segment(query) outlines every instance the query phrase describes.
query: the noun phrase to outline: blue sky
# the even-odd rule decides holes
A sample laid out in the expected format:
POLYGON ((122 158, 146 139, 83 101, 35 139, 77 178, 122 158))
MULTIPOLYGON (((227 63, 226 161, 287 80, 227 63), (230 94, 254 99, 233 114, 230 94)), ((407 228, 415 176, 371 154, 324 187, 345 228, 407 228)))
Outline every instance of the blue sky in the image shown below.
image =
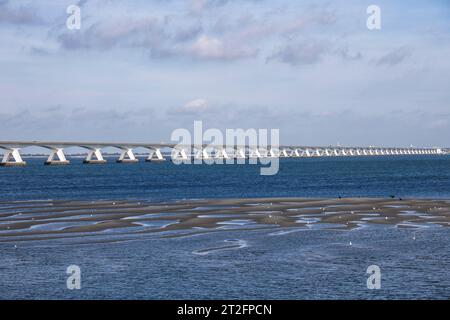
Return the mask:
POLYGON ((204 120, 204 127, 229 128, 280 128, 281 143, 312 145, 385 145, 450 146, 450 2, 437 0, 393 1, 295 1, 235 0, 73 1, 22 1, 0 0, 0 108, 1 140, 34 140, 169 141, 171 131, 179 127, 192 128, 193 120, 204 120), (381 8, 382 30, 371 31, 366 28, 366 7, 374 3, 381 8), (77 3, 81 8, 81 30, 68 30, 66 7, 77 3))

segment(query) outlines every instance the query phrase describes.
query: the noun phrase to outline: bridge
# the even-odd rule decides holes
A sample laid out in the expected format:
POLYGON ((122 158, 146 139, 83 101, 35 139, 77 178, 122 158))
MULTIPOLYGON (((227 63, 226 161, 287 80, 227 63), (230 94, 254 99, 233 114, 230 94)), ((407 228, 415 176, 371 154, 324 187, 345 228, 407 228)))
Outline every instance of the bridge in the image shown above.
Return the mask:
POLYGON ((365 147, 321 146, 305 146, 287 145, 273 146, 269 145, 264 147, 239 145, 234 147, 202 145, 181 145, 170 143, 122 143, 100 142, 68 142, 46 141, 0 141, 0 148, 3 152, 3 157, 0 166, 22 166, 27 165, 20 153, 22 149, 33 146, 47 149, 51 152, 44 164, 49 165, 66 165, 71 162, 66 158, 65 149, 72 147, 82 148, 86 150, 86 156, 82 163, 89 164, 103 164, 108 161, 103 157, 102 149, 109 147, 115 148, 121 152, 116 162, 121 163, 135 163, 139 161, 134 152, 135 148, 143 148, 149 151, 145 161, 152 162, 166 161, 163 150, 171 150, 171 159, 187 160, 189 157, 202 160, 211 159, 254 159, 271 157, 288 158, 317 157, 341 157, 364 156, 386 156, 409 155, 439 155, 450 154, 450 148, 433 147, 429 148, 405 147, 377 147, 373 146, 365 147))

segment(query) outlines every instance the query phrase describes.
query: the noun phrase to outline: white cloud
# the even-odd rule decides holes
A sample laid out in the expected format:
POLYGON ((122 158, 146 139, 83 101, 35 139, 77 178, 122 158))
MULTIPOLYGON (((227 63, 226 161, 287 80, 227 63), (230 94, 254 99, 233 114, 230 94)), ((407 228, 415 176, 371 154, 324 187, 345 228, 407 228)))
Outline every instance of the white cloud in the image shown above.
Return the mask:
POLYGON ((257 54, 257 50, 249 47, 241 46, 237 44, 231 43, 227 43, 220 39, 213 37, 202 35, 192 44, 188 50, 194 57, 203 59, 224 60, 229 60, 248 57, 253 56, 257 54))
POLYGON ((208 102, 206 99, 202 98, 197 98, 186 103, 180 108, 178 110, 179 112, 188 113, 197 113, 207 111, 209 108, 208 102))
POLYGON ((215 38, 211 38, 207 36, 203 35, 197 39, 197 41, 193 44, 191 48, 193 53, 201 57, 206 58, 219 58, 223 57, 225 53, 225 49, 223 43, 219 39, 215 38))

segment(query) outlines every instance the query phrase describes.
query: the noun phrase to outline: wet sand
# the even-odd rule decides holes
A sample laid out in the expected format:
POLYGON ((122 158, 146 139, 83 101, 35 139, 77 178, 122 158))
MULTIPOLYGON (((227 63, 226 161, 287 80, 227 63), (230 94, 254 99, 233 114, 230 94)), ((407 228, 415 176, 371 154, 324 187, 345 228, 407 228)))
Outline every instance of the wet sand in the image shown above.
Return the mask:
POLYGON ((253 199, 223 199, 189 200, 166 202, 134 201, 28 201, 0 202, 0 242, 33 241, 64 238, 88 238, 98 236, 106 237, 108 241, 115 241, 118 236, 156 234, 163 237, 175 237, 205 233, 235 230, 252 230, 264 228, 308 228, 319 226, 330 229, 349 230, 368 224, 382 224, 395 225, 401 228, 413 228, 432 225, 450 226, 450 201, 431 199, 398 199, 366 198, 319 199, 303 198, 257 198, 253 199))

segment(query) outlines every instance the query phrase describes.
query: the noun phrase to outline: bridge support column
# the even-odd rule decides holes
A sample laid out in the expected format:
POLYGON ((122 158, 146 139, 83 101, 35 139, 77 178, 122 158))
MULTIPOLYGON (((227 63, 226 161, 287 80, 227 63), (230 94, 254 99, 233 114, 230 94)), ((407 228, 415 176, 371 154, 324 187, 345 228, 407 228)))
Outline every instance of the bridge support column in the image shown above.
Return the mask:
POLYGON ((298 149, 293 149, 290 154, 290 157, 300 157, 300 154, 298 149))
MULTIPOLYGON (((201 161, 197 163, 201 163, 202 160, 207 160, 211 159, 211 157, 206 148, 197 149, 193 152, 194 154, 194 158, 195 160, 199 160, 201 161)), ((181 158, 184 159, 184 158, 180 151, 181 158)))
POLYGON ((148 158, 144 161, 149 162, 159 162, 166 161, 166 160, 162 154, 160 150, 161 149, 150 149, 150 152, 148 158))
POLYGON ((22 166, 26 165, 26 162, 22 160, 20 153, 18 148, 14 148, 10 149, 5 149, 4 155, 1 162, 0 161, 0 166, 22 166))
POLYGON ((139 161, 135 156, 132 149, 130 148, 122 148, 122 150, 121 154, 119 158, 116 162, 121 163, 136 163, 139 161))
POLYGON ((260 151, 257 149, 251 149, 249 152, 249 158, 255 159, 256 158, 260 158, 262 157, 260 151))
POLYGON ((100 148, 90 149, 89 151, 86 158, 83 161, 83 163, 88 164, 103 164, 107 162, 103 157, 100 148))
POLYGON ((179 149, 173 148, 171 154, 171 160, 177 162, 181 160, 182 162, 186 162, 188 159, 188 157, 185 150, 183 149, 179 149))
POLYGON ((238 148, 240 149, 236 149, 234 157, 237 159, 244 159, 246 158, 245 149, 246 148, 238 148))
POLYGON ((273 158, 274 158, 278 157, 277 152, 273 149, 271 148, 269 151, 267 156, 273 158))
POLYGON ((66 159, 65 154, 64 156, 63 148, 53 148, 52 147, 51 152, 48 158, 45 162, 44 164, 47 165, 67 165, 71 162, 70 161, 66 159), (56 160, 55 161, 55 156, 58 159, 56 160))
POLYGON ((221 148, 217 150, 215 154, 215 158, 218 159, 223 159, 228 160, 229 158, 228 154, 225 149, 221 148))

